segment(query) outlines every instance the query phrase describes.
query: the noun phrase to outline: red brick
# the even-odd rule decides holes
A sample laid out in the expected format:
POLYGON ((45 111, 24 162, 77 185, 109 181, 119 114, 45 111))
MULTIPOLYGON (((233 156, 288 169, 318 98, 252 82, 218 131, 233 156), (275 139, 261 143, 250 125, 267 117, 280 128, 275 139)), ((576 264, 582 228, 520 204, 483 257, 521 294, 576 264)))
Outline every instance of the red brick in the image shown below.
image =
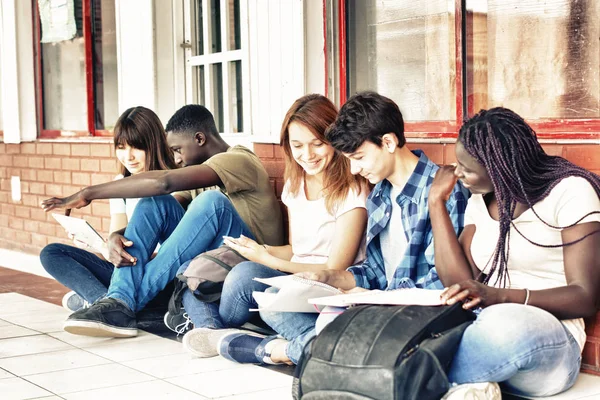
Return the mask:
POLYGON ((97 144, 92 144, 90 147, 91 152, 90 155, 94 157, 110 157, 111 150, 111 146, 110 144, 100 143, 95 143, 97 144))
POLYGON ((71 152, 73 156, 89 156, 90 154, 90 145, 88 144, 72 144, 71 147, 71 152))
MULTIPOLYGON (((34 220, 42 222, 46 222, 47 220, 47 214, 44 210, 40 208, 32 208, 30 211, 31 219, 34 220)), ((38 207, 39 207, 39 201, 38 203, 38 207)))
POLYGON ((102 202, 94 201, 91 206, 92 210, 92 214, 95 216, 102 217, 109 216, 110 214, 110 210, 108 202, 102 202))
POLYGON ((274 155, 275 159, 279 160, 283 160, 284 158, 284 152, 282 147, 278 145, 273 144, 272 147, 273 147, 274 155))
POLYGON ((21 180, 33 181, 32 182, 37 180, 36 170, 35 169, 27 168, 28 169, 21 169, 20 174, 21 180))
POLYGON ((62 161, 62 169, 65 170, 69 170, 76 171, 80 170, 80 161, 79 159, 71 158, 63 158, 62 161))
POLYGON ((9 199, 9 194, 8 192, 4 192, 0 191, 0 203, 8 203, 9 199))
POLYGON ((0 236, 10 241, 15 241, 15 231, 11 229, 7 228, 0 228, 0 236))
POLYGON ((550 155, 559 156, 563 156, 564 150, 563 145, 553 144, 542 144, 542 146, 545 152, 550 155))
POLYGON ((7 178, 8 176, 7 167, 0 167, 0 178, 7 178))
POLYGON ((97 230, 102 230, 102 219, 101 217, 91 216, 86 216, 85 219, 89 224, 97 230))
POLYGON ((5 149, 6 154, 17 154, 21 153, 20 145, 18 144, 6 144, 6 151, 5 149))
POLYGON ((112 160, 113 159, 109 159, 107 160, 101 160, 100 163, 100 171, 102 172, 111 173, 116 175, 118 172, 118 161, 112 160))
MULTIPOLYGON (((61 159, 57 157, 46 157, 44 158, 43 159, 43 164, 46 169, 57 169, 55 170, 61 169, 61 159)), ((41 165, 37 165, 34 167, 41 167, 41 165)))
POLYGON ((80 162, 80 169, 83 171, 87 171, 98 172, 100 169, 100 165, 99 160, 95 159, 82 159, 80 162))
POLYGON ((37 173, 37 180, 43 182, 53 182, 53 175, 52 171, 40 170, 38 170, 37 173))
POLYGON ((37 221, 26 220, 25 222, 24 220, 24 230, 30 232, 37 232, 39 228, 39 222, 37 221))
POLYGON ((21 153, 24 154, 36 154, 36 144, 32 142, 28 142, 30 143, 22 143, 21 146, 21 153))
POLYGON ((11 164, 15 167, 22 167, 26 168, 29 167, 29 159, 27 156, 19 155, 15 155, 13 158, 13 164, 11 164))
POLYGON ((598 368, 598 345, 599 344, 587 341, 582 353, 582 362, 583 366, 587 365, 593 367, 598 368))
POLYGON ((64 155, 68 156, 71 155, 71 145, 68 143, 53 143, 53 154, 58 155, 64 155))
POLYGON ((0 215, 0 227, 8 227, 9 225, 9 216, 7 215, 0 215))
POLYGON ((5 166, 9 167, 13 165, 13 158, 11 155, 1 154, 0 155, 0 166, 5 166))
POLYGON ((21 180, 21 193, 30 193, 30 183, 21 180))
POLYGON ((21 231, 17 231, 15 235, 15 240, 21 244, 30 244, 31 242, 31 234, 27 232, 21 231))
POLYGON ((6 153, 6 144, 5 144, 2 142, 0 142, 0 154, 5 153, 6 153))
POLYGON ((73 172, 72 175, 72 184, 76 185, 80 185, 89 186, 91 181, 90 174, 88 173, 77 172, 73 172))
POLYGON ((46 187, 46 193, 45 191, 46 196, 57 197, 61 197, 65 194, 63 194, 62 186, 58 184, 47 184, 46 187))
POLYGON ((45 194, 45 184, 40 183, 36 182, 31 182, 30 185, 30 193, 35 194, 45 194))
POLYGON ((281 179, 277 179, 276 182, 276 193, 278 198, 280 198, 283 188, 284 184, 285 184, 283 180, 281 179))
POLYGON ((70 184, 71 182, 71 172, 67 171, 54 171, 53 174, 54 178, 54 182, 61 183, 70 184))
POLYGON ((259 158, 264 159, 270 159, 274 158, 274 154, 273 145, 271 144, 265 144, 255 143, 254 146, 254 152, 259 158))
POLYGON ((594 170, 600 169, 600 145, 565 145, 565 157, 570 161, 578 165, 587 169, 594 170))
POLYGON ((110 225, 111 219, 106 217, 105 217, 103 218, 102 219, 102 231, 105 232, 109 232, 110 234, 110 225))
POLYGON ((19 218, 23 218, 28 219, 30 218, 30 208, 25 206, 15 206, 15 216, 19 218))
POLYGON ((448 165, 454 163, 456 163, 455 146, 456 148, 455 144, 445 144, 444 147, 444 159, 443 163, 444 165, 448 165))
POLYGON ((37 143, 36 147, 37 149, 37 154, 45 155, 48 154, 52 154, 52 144, 50 143, 37 143))
POLYGON ((64 185, 62 186, 63 190, 63 193, 65 196, 74 194, 75 193, 79 192, 82 188, 83 187, 77 186, 68 185, 64 185))
POLYGON ((418 149, 422 150, 428 158, 432 160, 436 164, 440 165, 444 163, 444 151, 443 144, 421 143, 409 143, 408 146, 411 150, 418 149))
POLYGON ((38 204, 37 196, 32 194, 23 194, 22 197, 22 201, 23 205, 30 207, 39 207, 39 202, 38 204))
POLYGON ((46 246, 48 244, 47 237, 36 233, 32 233, 31 236, 31 242, 32 244, 41 248, 46 246))
POLYGON ((7 191, 11 191, 11 180, 9 179, 1 179, 0 182, 0 190, 7 191))
POLYGON ((57 228, 56 230, 57 225, 56 223, 44 222, 40 222, 39 225, 39 233, 49 236, 56 236, 56 234, 57 228))
POLYGON ((1 214, 5 215, 14 216, 15 214, 15 206, 11 204, 0 204, 0 206, 1 214))
POLYGON ((282 161, 264 161, 263 164, 270 178, 279 178, 283 177, 284 169, 284 162, 282 161))
POLYGON ((114 175, 104 174, 92 174, 91 177, 91 184, 94 185, 110 182, 114 179, 114 175))
POLYGON ((25 222, 21 219, 15 218, 11 218, 9 221, 9 227, 12 229, 19 230, 23 230, 23 222, 25 222))

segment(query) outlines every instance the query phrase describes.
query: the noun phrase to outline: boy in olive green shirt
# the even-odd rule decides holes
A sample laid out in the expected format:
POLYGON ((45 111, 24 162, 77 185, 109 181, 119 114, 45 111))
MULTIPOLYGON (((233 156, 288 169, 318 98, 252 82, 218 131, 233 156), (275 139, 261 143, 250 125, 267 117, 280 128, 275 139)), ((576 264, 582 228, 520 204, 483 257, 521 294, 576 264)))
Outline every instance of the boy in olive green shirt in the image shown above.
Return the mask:
POLYGON ((242 146, 230 147, 218 134, 212 114, 201 105, 186 105, 176 112, 166 126, 167 140, 174 153, 176 162, 185 167, 175 170, 145 172, 113 182, 89 187, 65 199, 52 198, 43 202, 43 206, 47 211, 54 208, 81 208, 96 199, 142 197, 125 231, 111 233, 108 243, 111 262, 116 266, 106 296, 88 308, 73 313, 64 324, 64 329, 72 333, 92 336, 129 337, 138 335, 135 312, 139 311, 173 279, 180 266, 203 252, 219 247, 224 236, 238 237, 244 235, 253 238, 262 244, 283 245, 283 227, 280 209, 266 171, 255 153, 242 146), (217 186, 223 190, 210 190, 202 192, 193 200, 185 212, 170 192, 217 186), (155 258, 150 258, 158 242, 161 246, 155 258))

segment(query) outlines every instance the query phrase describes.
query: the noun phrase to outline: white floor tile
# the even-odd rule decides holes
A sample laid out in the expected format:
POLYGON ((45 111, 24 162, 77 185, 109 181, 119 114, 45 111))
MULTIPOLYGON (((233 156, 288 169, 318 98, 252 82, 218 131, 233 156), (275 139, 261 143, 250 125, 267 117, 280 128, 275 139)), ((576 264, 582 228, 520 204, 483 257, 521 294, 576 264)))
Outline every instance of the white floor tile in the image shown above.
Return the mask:
POLYGON ((232 362, 221 357, 201 358, 193 358, 188 354, 179 354, 152 358, 125 362, 122 364, 153 376, 160 379, 189 375, 204 372, 245 367, 241 364, 232 362))
POLYGON ((20 378, 0 379, 0 392, 2 400, 16 400, 29 399, 39 397, 50 396, 53 394, 20 378))
POLYGON ((0 326, 0 339, 12 338, 17 337, 38 335, 42 333, 35 331, 16 325, 10 325, 0 326))
POLYGON ((163 381, 156 380, 148 382, 119 386, 76 393, 66 394, 63 397, 68 400, 104 400, 109 399, 146 400, 150 399, 155 400, 165 399, 190 400, 206 400, 206 398, 197 394, 168 383, 163 381))
POLYGON ((14 375, 9 372, 5 370, 0 368, 0 379, 12 378, 16 377, 14 375))
POLYGON ((38 335, 34 336, 29 336, 5 339, 0 340, 0 358, 13 357, 17 356, 70 349, 71 346, 47 335, 38 335))
POLYGON ((67 314, 68 311, 59 306, 40 300, 36 300, 32 301, 28 301, 18 302, 10 305, 6 305, 0 308, 0 318, 7 319, 7 317, 11 316, 27 314, 43 314, 49 312, 54 312, 58 310, 64 310, 67 314))
POLYGON ((291 386, 277 389, 261 391, 233 396, 219 398, 219 400, 292 400, 291 386))
POLYGON ((28 301, 41 301, 27 296, 17 293, 12 292, 10 293, 1 293, 0 296, 0 305, 12 305, 19 302, 28 301))
POLYGON ((153 380, 153 378, 147 375, 118 364, 110 364, 106 365, 96 366, 27 376, 28 380, 59 395, 87 390, 116 386, 147 381, 153 380))
POLYGON ((104 345, 116 344, 121 342, 132 343, 156 339, 161 337, 139 330, 138 332, 138 336, 133 338, 111 338, 95 337, 71 334, 62 330, 59 332, 52 332, 48 335, 79 348, 86 348, 104 345))
POLYGON ((266 390, 282 388, 291 388, 292 381, 292 377, 287 375, 256 366, 245 366, 247 367, 236 369, 202 373, 188 376, 167 379, 167 381, 210 398, 236 395, 266 390))
POLYGON ((24 376, 77 368, 106 364, 111 363, 110 361, 98 356, 79 349, 68 350, 52 352, 0 359, 0 367, 18 376, 24 376))
POLYGON ((54 396, 49 396, 47 397, 38 397, 30 399, 27 400, 60 400, 64 399, 62 397, 54 396))
POLYGON ((9 322, 2 319, 0 319, 0 327, 6 326, 13 325, 13 324, 9 322))
POLYGON ((137 342, 124 339, 114 343, 100 346, 87 347, 86 350, 100 356, 117 362, 121 362, 148 358, 152 358, 157 356, 177 354, 185 352, 181 343, 168 339, 160 338, 159 339, 149 340, 137 342))
POLYGON ((14 314, 3 317, 3 319, 17 325, 45 333, 52 332, 63 331, 62 326, 64 321, 70 314, 68 311, 60 307, 54 306, 56 308, 49 311, 41 312, 32 311, 24 314, 14 314))

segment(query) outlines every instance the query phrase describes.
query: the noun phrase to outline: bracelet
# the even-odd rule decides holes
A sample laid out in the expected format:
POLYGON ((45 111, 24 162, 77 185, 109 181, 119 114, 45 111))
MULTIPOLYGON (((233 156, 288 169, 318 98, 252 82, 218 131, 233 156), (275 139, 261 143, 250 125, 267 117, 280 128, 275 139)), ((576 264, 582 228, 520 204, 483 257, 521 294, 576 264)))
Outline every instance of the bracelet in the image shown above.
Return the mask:
POLYGON ((526 291, 526 296, 525 300, 523 304, 526 305, 528 305, 530 294, 530 293, 529 289, 525 288, 524 290, 526 291))

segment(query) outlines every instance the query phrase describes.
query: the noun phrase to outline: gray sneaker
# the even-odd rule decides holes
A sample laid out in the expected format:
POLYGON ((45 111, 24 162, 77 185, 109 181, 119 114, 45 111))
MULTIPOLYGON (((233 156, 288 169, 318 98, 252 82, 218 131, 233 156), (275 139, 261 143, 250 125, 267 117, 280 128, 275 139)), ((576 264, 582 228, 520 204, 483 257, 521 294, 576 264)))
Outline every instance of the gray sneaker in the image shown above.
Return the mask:
POLYGON ((62 300, 62 307, 72 312, 75 312, 81 309, 90 307, 90 303, 89 303, 75 292, 71 291, 66 293, 62 300))

